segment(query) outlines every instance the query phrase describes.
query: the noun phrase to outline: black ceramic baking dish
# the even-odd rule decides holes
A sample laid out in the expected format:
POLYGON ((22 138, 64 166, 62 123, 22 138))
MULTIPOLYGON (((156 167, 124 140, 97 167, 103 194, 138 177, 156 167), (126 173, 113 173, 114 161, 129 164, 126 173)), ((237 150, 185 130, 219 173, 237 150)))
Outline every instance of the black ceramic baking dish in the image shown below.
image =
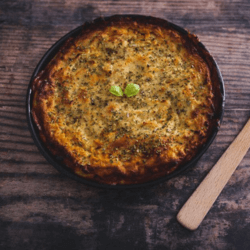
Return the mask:
MULTIPOLYGON (((32 82, 39 72, 45 68, 45 67, 56 54, 59 50, 62 45, 71 37, 77 36, 82 30, 83 26, 79 26, 64 36, 53 45, 45 54, 38 64, 33 73, 29 84, 27 93, 26 104, 27 117, 28 125, 35 143, 42 154, 50 164, 54 166, 58 171, 79 182, 99 187, 112 188, 135 188, 143 187, 154 184, 162 182, 172 178, 177 175, 191 167, 195 165, 211 144, 216 136, 219 128, 219 125, 215 128, 211 135, 207 141, 192 160, 179 167, 169 175, 160 178, 156 180, 150 181, 145 183, 124 185, 113 185, 103 184, 93 181, 85 179, 77 175, 63 164, 60 158, 54 155, 53 156, 39 138, 39 133, 35 124, 33 120, 31 112, 32 108, 32 101, 33 95, 31 87, 32 82)), ((209 63, 214 67, 213 77, 217 77, 219 84, 220 84, 219 89, 222 98, 221 99, 218 115, 219 124, 223 121, 222 120, 224 110, 225 96, 225 92, 223 80, 219 69, 214 59, 211 56, 209 63)), ((181 33, 187 34, 186 30, 172 23, 168 22, 173 28, 181 33)), ((88 22, 84 24, 84 28, 86 28, 94 22, 98 22, 107 20, 111 17, 107 17, 105 18, 99 18, 89 23, 88 22)), ((150 17, 140 16, 136 15, 124 15, 118 17, 143 18, 152 18, 150 17)), ((199 43, 203 50, 207 51, 203 44, 199 43)))

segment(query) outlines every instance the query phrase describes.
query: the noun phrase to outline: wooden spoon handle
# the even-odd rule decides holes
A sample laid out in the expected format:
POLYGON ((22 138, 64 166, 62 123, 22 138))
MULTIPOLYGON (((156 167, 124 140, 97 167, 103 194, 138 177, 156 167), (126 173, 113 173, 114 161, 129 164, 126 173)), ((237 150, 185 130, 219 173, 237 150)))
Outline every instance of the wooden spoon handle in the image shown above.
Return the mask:
POLYGON ((250 119, 248 121, 242 130, 233 142, 228 148, 219 160, 211 170, 192 195, 184 205, 179 212, 177 216, 177 220, 185 227, 191 230, 197 229, 200 224, 219 195, 224 187, 250 147, 250 119))

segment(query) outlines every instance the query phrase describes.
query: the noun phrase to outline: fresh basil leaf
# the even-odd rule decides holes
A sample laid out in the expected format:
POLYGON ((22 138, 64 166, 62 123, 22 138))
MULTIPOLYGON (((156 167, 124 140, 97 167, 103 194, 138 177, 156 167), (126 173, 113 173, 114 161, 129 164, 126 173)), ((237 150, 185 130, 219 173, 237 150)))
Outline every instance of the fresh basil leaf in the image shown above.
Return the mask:
POLYGON ((127 96, 128 97, 134 96, 138 93, 140 89, 139 85, 131 83, 130 85, 129 83, 126 87, 126 88, 124 92, 127 96))
POLYGON ((113 95, 118 96, 123 96, 123 92, 121 88, 122 87, 116 86, 111 86, 111 88, 109 90, 113 95))

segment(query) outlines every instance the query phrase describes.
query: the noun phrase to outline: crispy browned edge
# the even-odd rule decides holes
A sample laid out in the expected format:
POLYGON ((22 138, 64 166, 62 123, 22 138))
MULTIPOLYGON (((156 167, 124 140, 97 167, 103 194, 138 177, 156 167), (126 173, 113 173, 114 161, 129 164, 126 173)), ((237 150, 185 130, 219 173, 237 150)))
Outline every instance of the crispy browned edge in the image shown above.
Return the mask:
MULTIPOLYGON (((213 86, 213 92, 214 96, 213 101, 214 114, 210 117, 209 130, 205 139, 201 134, 199 139, 207 142, 210 137, 216 131, 219 126, 220 118, 222 113, 223 97, 221 93, 221 80, 217 68, 211 55, 199 41, 197 37, 165 20, 157 18, 140 16, 139 17, 114 16, 104 19, 98 19, 91 23, 84 24, 80 35, 75 38, 73 37, 69 38, 56 55, 45 68, 44 70, 39 73, 32 83, 33 98, 32 103, 39 100, 42 97, 48 93, 44 90, 45 80, 50 78, 50 69, 57 64, 58 60, 63 59, 63 56, 74 42, 79 36, 84 39, 97 30, 104 30, 106 26, 119 25, 128 25, 136 21, 139 24, 151 24, 155 26, 155 28, 159 27, 173 30, 180 34, 189 53, 198 53, 201 58, 206 62, 210 72, 210 75, 213 86)), ((153 167, 145 167, 145 171, 143 175, 131 171, 126 174, 124 174, 114 167, 99 167, 83 166, 79 165, 66 149, 51 138, 49 132, 43 122, 43 109, 37 105, 33 105, 32 114, 34 121, 39 131, 39 136, 44 144, 52 154, 54 156, 59 156, 63 158, 63 164, 67 167, 72 170, 80 168, 83 173, 87 175, 85 178, 101 183, 110 184, 131 184, 147 182, 169 174, 178 168, 183 166, 196 156, 202 148, 204 144, 200 145, 192 150, 186 157, 178 162, 173 162, 166 166, 166 164, 161 162, 160 159, 157 165, 153 167)))

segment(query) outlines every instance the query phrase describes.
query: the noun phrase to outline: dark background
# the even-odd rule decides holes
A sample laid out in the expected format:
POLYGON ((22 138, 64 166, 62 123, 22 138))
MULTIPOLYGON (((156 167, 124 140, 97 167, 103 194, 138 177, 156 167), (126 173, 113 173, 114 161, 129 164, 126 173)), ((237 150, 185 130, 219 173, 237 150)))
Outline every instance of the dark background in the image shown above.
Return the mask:
POLYGON ((250 153, 247 154, 199 228, 194 233, 182 227, 176 220, 176 216, 181 207, 239 132, 248 119, 250 111, 250 1, 225 1, 221 0, 215 1, 186 0, 180 1, 92 1, 76 0, 72 1, 2 0, 0 4, 0 181, 0 249, 18 250, 23 249, 53 249, 85 249, 130 250, 134 249, 153 250, 168 249, 172 250, 193 249, 250 249, 250 168, 250 153), (216 59, 224 78, 226 91, 226 102, 223 123, 216 139, 195 167, 183 174, 169 181, 143 189, 125 190, 109 190, 92 187, 77 183, 57 172, 40 154, 32 139, 26 122, 25 105, 26 92, 31 75, 42 56, 60 37, 85 22, 100 16, 109 16, 115 14, 136 14, 149 15, 166 19, 183 27, 196 34, 216 59))

